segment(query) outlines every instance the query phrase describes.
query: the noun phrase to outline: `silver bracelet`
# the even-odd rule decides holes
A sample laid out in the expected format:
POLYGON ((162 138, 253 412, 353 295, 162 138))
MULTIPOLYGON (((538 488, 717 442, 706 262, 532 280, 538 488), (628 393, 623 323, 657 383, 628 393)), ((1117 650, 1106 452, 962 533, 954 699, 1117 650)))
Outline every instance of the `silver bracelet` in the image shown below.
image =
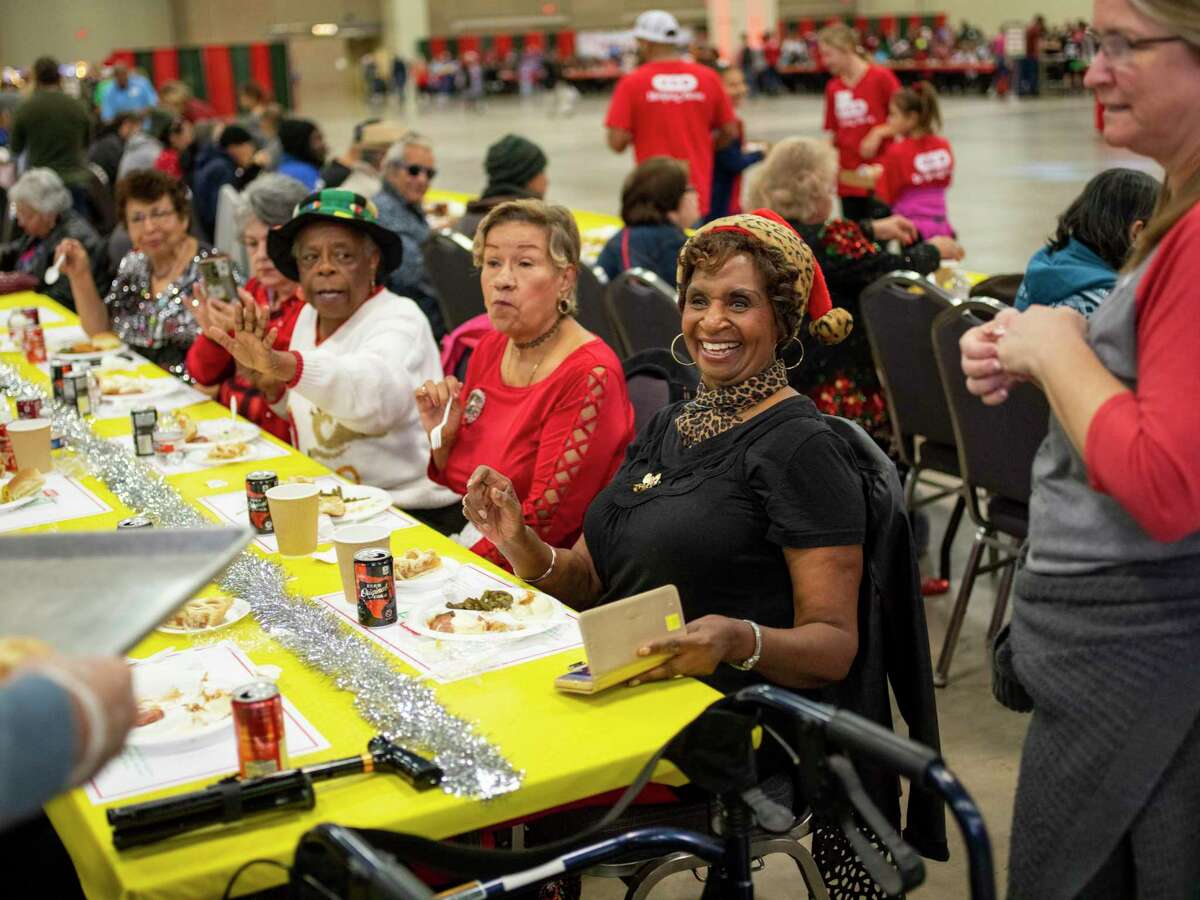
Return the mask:
POLYGON ((551 559, 548 568, 539 576, 535 578, 525 578, 526 583, 535 584, 541 582, 551 574, 555 566, 557 557, 556 549, 550 545, 551 553, 551 559))
POLYGON ((728 663, 734 668, 743 671, 750 671, 757 665, 760 659, 762 650, 762 635, 759 625, 753 621, 748 619, 741 620, 749 625, 753 631, 755 643, 753 653, 741 663, 728 663))

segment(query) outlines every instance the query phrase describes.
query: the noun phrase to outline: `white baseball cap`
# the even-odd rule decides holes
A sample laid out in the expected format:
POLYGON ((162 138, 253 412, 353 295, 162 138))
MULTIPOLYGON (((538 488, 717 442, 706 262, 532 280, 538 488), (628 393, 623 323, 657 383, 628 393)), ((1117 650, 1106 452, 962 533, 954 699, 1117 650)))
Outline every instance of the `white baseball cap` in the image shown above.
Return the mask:
POLYGON ((668 12, 660 10, 649 10, 639 15, 634 25, 633 34, 635 38, 655 43, 675 45, 679 43, 681 38, 681 31, 677 19, 668 12))

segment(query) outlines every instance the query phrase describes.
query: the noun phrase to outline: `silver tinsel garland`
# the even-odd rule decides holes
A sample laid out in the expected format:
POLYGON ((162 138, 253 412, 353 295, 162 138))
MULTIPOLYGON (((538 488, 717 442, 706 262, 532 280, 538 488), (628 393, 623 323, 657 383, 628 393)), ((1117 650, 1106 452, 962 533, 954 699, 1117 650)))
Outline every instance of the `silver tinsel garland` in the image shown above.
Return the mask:
MULTIPOLYGON (((429 752, 444 771, 443 788, 450 793, 479 798, 492 798, 518 789, 522 778, 495 747, 469 723, 447 711, 431 688, 393 669, 382 652, 341 625, 333 613, 285 588, 286 573, 279 565, 248 551, 239 555, 218 580, 222 589, 247 600, 258 623, 273 638, 307 664, 327 675, 338 689, 354 693, 356 709, 366 721, 401 744, 429 752)), ((9 398, 34 393, 42 397, 56 431, 96 477, 130 509, 152 517, 163 527, 182 528, 210 527, 212 523, 191 507, 161 475, 119 445, 97 436, 75 410, 60 401, 49 401, 43 388, 25 379, 12 366, 0 363, 0 392, 9 398)))

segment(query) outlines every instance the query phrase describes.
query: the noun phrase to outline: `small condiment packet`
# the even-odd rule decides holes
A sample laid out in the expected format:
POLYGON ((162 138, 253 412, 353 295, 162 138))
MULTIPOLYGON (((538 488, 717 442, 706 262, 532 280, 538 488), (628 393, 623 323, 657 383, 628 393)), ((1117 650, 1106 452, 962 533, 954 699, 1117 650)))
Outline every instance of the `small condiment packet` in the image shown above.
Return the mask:
POLYGON ((228 486, 228 482, 223 480, 214 479, 206 482, 206 486, 210 489, 220 489, 228 486))

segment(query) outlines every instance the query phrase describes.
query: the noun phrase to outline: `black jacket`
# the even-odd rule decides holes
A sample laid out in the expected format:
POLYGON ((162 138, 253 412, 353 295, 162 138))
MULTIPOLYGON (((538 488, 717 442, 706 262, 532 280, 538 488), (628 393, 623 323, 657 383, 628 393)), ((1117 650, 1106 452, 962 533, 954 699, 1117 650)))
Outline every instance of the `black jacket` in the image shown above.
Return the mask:
MULTIPOLYGON (((896 466, 860 426, 835 416, 824 416, 828 425, 852 447, 863 481, 868 514, 859 615, 859 651, 849 674, 843 681, 823 692, 825 699, 894 731, 888 683, 908 730, 908 737, 940 753, 940 740, 926 621, 914 546, 896 466)), ((948 859, 944 805, 939 797, 919 789, 911 792, 902 828, 898 777, 858 764, 859 774, 873 802, 922 856, 941 861, 948 859)))

